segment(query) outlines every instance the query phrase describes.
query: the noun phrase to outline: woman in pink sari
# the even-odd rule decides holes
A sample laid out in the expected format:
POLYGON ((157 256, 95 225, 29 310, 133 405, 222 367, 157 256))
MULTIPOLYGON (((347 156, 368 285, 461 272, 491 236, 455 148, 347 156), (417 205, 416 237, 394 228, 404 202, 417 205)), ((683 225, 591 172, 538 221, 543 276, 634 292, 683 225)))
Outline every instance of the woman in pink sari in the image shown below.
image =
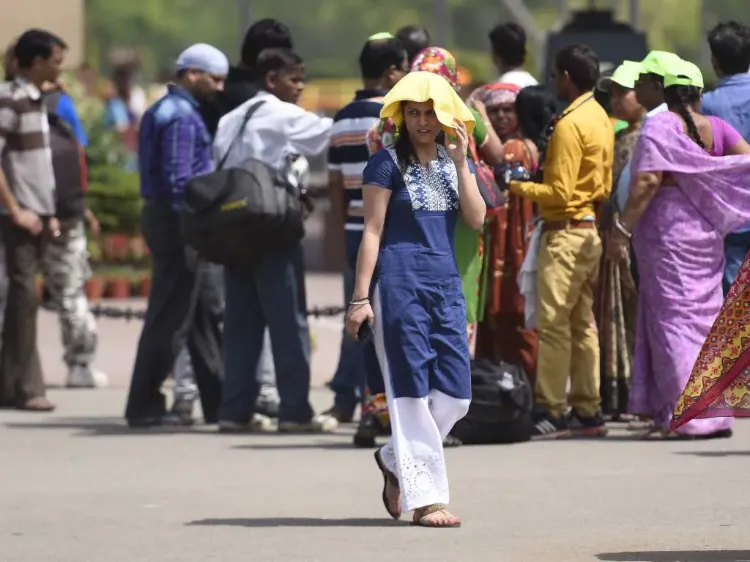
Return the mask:
POLYGON ((726 235, 750 221, 750 147, 732 127, 720 119, 699 115, 703 81, 699 68, 685 60, 665 80, 665 100, 670 110, 651 117, 644 125, 632 164, 634 181, 626 208, 618 219, 607 250, 611 259, 621 259, 631 235, 640 274, 634 367, 630 397, 630 412, 650 419, 654 423, 643 436, 648 439, 711 438, 731 436, 733 419, 695 419, 674 430, 669 429, 671 418, 705 340, 722 306, 723 243, 726 235))

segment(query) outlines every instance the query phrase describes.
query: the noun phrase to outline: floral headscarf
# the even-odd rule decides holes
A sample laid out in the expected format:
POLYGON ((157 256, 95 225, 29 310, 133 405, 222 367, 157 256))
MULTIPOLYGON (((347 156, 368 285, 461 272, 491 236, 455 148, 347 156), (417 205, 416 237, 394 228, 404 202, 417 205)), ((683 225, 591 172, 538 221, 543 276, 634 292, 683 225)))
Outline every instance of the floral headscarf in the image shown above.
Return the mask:
POLYGON ((470 95, 469 99, 476 99, 484 104, 488 108, 495 107, 499 105, 514 104, 520 90, 518 86, 508 83, 492 83, 481 87, 476 90, 470 95))
POLYGON ((438 47, 429 47, 419 52, 413 62, 410 70, 413 72, 422 71, 428 72, 439 75, 446 79, 457 92, 461 88, 458 73, 458 68, 454 57, 448 50, 438 47))

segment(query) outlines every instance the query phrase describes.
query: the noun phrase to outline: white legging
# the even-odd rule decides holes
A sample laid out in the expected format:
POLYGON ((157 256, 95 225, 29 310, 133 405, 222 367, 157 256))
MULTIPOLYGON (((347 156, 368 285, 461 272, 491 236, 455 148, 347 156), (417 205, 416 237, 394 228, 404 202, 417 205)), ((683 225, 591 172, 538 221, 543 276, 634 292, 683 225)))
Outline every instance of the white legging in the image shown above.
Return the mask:
POLYGON ((374 330, 374 341, 384 380, 391 425, 391 438, 381 450, 381 457, 386 467, 398 477, 401 491, 401 498, 404 511, 409 511, 432 504, 448 504, 450 499, 448 480, 444 456, 443 441, 458 420, 462 419, 468 411, 470 400, 453 398, 437 390, 431 390, 427 396, 419 398, 394 398, 391 382, 391 374, 385 350, 381 318, 379 291, 375 290, 373 309, 375 315, 374 330))

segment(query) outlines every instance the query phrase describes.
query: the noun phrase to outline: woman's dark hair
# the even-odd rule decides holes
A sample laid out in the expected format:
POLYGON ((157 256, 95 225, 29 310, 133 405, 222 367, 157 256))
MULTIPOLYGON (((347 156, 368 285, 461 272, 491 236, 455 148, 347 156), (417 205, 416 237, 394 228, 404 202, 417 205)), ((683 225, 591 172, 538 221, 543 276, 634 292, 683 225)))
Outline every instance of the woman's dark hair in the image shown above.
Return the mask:
POLYGON ((520 90, 515 103, 515 107, 519 126, 522 136, 534 142, 540 154, 545 151, 548 140, 548 130, 556 112, 556 102, 554 97, 545 86, 539 85, 524 88, 520 90))
POLYGON ((249 28, 245 36, 241 49, 241 60, 244 66, 248 68, 252 68, 257 64, 260 53, 267 49, 293 49, 293 42, 290 30, 286 25, 278 20, 271 18, 266 18, 258 21, 249 28))
POLYGON ((278 72, 282 73, 290 71, 304 63, 302 58, 290 49, 278 48, 270 48, 262 51, 257 58, 253 71, 253 76, 258 80, 264 80, 267 75, 272 72, 278 72))
POLYGON ((665 88, 664 93, 664 98, 666 103, 670 110, 675 111, 685 122, 689 136, 704 150, 706 148, 701 138, 698 130, 689 108, 694 106, 701 100, 701 89, 694 86, 690 86, 679 85, 665 88))
POLYGON ((524 28, 513 22, 498 25, 490 31, 488 35, 491 44, 492 50, 496 57, 506 64, 512 67, 519 67, 524 64, 526 56, 526 45, 527 37, 524 28))
POLYGON ((395 33, 395 37, 401 42, 407 53, 408 61, 410 66, 419 52, 431 45, 431 38, 427 29, 421 26, 414 25, 410 25, 401 28, 395 33))
POLYGON ((708 34, 709 46, 717 67, 725 75, 747 73, 750 68, 750 28, 733 21, 718 24, 708 34))
MULTIPOLYGON (((406 106, 406 102, 402 102, 401 106, 401 110, 403 118, 402 124, 398 128, 398 134, 393 147, 396 153, 399 167, 402 174, 405 173, 410 163, 418 161, 417 155, 409 136, 408 130, 405 124, 405 117, 403 114, 406 106)), ((441 144, 445 144, 445 135, 442 130, 436 139, 436 143, 441 144)))
POLYGON ((14 50, 19 69, 29 69, 33 64, 35 59, 40 58, 46 60, 51 57, 54 47, 58 47, 64 50, 67 49, 67 44, 59 37, 48 31, 39 29, 32 29, 23 33, 16 43, 14 50))
POLYGON ((558 72, 567 73, 573 84, 579 91, 583 92, 592 90, 599 79, 600 71, 600 65, 598 57, 594 51, 589 47, 585 45, 573 45, 560 50, 555 59, 555 68, 558 72))

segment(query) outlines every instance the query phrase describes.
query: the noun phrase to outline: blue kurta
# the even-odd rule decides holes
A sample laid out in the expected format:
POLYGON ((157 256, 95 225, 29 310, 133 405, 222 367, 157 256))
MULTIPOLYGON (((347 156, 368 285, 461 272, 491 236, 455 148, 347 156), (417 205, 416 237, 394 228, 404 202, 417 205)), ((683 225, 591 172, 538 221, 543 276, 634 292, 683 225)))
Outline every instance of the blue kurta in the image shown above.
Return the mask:
POLYGON ((470 399, 470 356, 468 342, 465 301, 454 252, 454 233, 459 211, 458 180, 455 166, 443 146, 438 146, 438 158, 425 167, 411 162, 403 175, 398 165, 395 150, 391 148, 382 149, 372 157, 363 174, 363 184, 378 186, 392 191, 384 226, 378 263, 377 289, 381 311, 380 318, 388 366, 394 398, 423 398, 435 389, 457 399, 470 399))

